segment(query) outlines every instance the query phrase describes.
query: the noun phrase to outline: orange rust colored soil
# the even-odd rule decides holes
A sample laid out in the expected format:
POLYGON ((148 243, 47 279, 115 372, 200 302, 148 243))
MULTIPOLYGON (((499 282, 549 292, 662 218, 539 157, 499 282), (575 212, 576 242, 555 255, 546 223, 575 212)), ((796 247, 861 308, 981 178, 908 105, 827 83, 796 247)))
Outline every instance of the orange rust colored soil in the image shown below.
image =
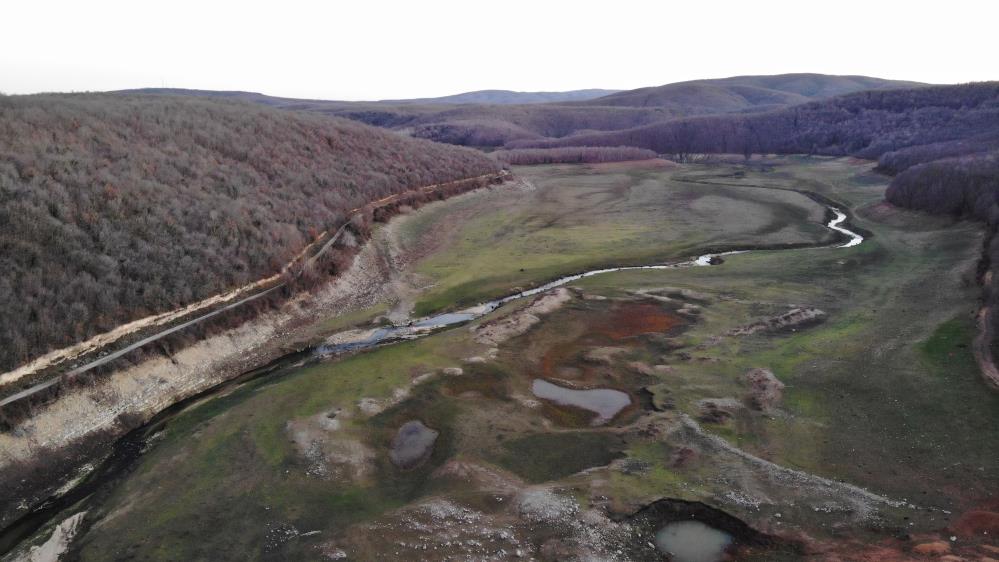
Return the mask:
POLYGON ((983 510, 970 510, 961 515, 951 526, 951 530, 958 536, 964 538, 975 538, 980 539, 987 538, 999 542, 999 512, 983 510))
POLYGON ((644 334, 665 332, 681 323, 681 319, 667 311, 658 303, 638 302, 636 303, 624 303, 614 308, 606 322, 597 327, 597 332, 608 337, 613 340, 620 340, 644 334))

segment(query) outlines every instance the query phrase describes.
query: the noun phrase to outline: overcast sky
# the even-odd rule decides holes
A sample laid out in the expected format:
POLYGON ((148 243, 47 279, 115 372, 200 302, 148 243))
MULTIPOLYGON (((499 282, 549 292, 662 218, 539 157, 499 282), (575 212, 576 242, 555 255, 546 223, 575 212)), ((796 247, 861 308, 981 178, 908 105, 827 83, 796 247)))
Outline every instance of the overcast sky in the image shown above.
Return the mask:
POLYGON ((329 99, 375 99, 437 96, 479 89, 548 90, 603 88, 626 89, 700 78, 795 72, 862 75, 940 83, 999 79, 995 26, 999 18, 999 2, 952 0, 947 2, 811 1, 584 1, 506 0, 502 2, 345 0, 320 2, 280 1, 105 1, 7 0, 2 7, 4 23, 0 36, 0 92, 88 91, 151 87, 248 90, 283 96, 329 99))

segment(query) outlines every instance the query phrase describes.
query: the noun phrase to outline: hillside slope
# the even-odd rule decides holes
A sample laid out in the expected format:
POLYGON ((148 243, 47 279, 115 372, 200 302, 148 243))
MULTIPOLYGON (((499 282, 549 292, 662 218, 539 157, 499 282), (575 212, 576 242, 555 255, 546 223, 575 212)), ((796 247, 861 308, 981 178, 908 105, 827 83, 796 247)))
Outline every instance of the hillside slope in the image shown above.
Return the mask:
POLYGON ((784 74, 764 76, 741 76, 719 79, 695 80, 621 92, 586 102, 589 106, 668 107, 688 115, 732 112, 791 105, 860 91, 921 86, 915 82, 889 80, 862 76, 840 76, 816 74, 784 74))
POLYGON ((547 92, 527 92, 491 89, 466 92, 453 95, 430 98, 425 98, 390 100, 382 100, 377 103, 456 104, 495 104, 499 105, 516 104, 552 103, 590 100, 619 92, 619 90, 599 89, 588 89, 547 92))
POLYGON ((0 300, 6 304, 0 328, 0 368, 8 369, 52 348, 79 341, 131 319, 174 308, 274 273, 316 235, 343 217, 346 211, 387 195, 415 187, 494 172, 498 164, 477 152, 409 138, 345 120, 268 108, 260 105, 179 97, 83 94, 0 97, 0 300))
POLYGON ((197 90, 144 89, 148 93, 169 93, 196 96, 231 97, 268 105, 340 116, 372 125, 404 131, 414 136, 451 144, 496 147, 514 141, 564 137, 582 133, 617 131, 697 115, 757 111, 781 108, 858 90, 910 87, 918 83, 854 76, 831 76, 816 74, 788 74, 771 76, 744 76, 713 80, 701 80, 619 92, 585 101, 552 100, 548 103, 538 103, 541 99, 521 98, 521 103, 509 103, 514 100, 500 91, 474 92, 446 98, 373 102, 355 102, 287 99, 246 92, 216 92, 197 90))
MULTIPOLYGON (((999 81, 975 84, 861 92, 769 112, 704 116, 675 120, 613 132, 582 134, 559 139, 519 142, 518 147, 591 146, 632 146, 649 149, 662 153, 812 153, 876 158, 891 153, 897 160, 899 152, 932 145, 954 157, 953 150, 970 151, 999 137, 999 81)), ((911 160, 933 159, 932 153, 918 157, 912 156, 911 160)))

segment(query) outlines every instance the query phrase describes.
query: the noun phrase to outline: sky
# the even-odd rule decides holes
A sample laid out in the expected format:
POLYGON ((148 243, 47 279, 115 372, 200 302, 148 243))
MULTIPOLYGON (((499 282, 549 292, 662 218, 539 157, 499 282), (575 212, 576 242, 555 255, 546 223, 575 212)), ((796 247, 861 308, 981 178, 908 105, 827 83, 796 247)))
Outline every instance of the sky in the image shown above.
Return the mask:
POLYGON ((994 27, 999 18, 999 3, 990 0, 934 2, 854 1, 629 1, 434 1, 336 0, 323 2, 283 1, 118 1, 6 0, 3 9, 5 24, 0 35, 0 93, 13 94, 59 91, 99 91, 143 87, 164 87, 253 91, 287 97, 358 100, 429 97, 482 89, 557 91, 585 88, 628 89, 702 78, 795 72, 863 75, 937 83, 999 80, 994 27))

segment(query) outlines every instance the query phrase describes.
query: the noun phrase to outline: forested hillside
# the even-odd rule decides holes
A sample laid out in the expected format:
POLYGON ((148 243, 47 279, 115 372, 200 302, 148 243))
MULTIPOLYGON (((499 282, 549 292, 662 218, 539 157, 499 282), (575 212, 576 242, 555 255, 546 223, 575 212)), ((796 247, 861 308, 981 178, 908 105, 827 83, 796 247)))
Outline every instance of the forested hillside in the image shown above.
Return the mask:
POLYGON ((999 129, 999 83, 980 83, 967 85, 928 87, 905 90, 868 91, 800 105, 776 111, 752 114, 731 114, 680 119, 615 132, 582 134, 553 140, 523 141, 512 143, 515 147, 598 146, 633 146, 650 149, 660 153, 812 153, 876 158, 886 153, 913 147, 960 140, 970 144, 982 139, 994 138, 999 129))
POLYGON ((897 88, 909 88, 922 85, 914 82, 900 81, 861 76, 836 76, 801 73, 763 76, 741 76, 718 79, 695 80, 620 92, 586 102, 588 105, 644 107, 664 107, 685 115, 692 115, 769 109, 802 103, 860 91, 897 88))
POLYGON ((560 99, 550 96, 552 103, 535 103, 544 99, 544 94, 516 93, 512 96, 493 91, 475 92, 442 98, 372 102, 355 102, 287 99, 246 92, 218 92, 195 90, 146 89, 146 92, 237 98, 285 108, 337 115, 376 126, 402 130, 414 136, 451 144, 496 147, 520 140, 556 139, 572 135, 623 130, 689 116, 768 110, 862 90, 912 87, 917 83, 856 76, 836 76, 817 74, 785 74, 770 76, 746 76, 685 82, 618 92, 584 101, 572 101, 572 92, 564 92, 560 99), (510 103, 518 98, 532 102, 510 103))
POLYGON ((492 156, 505 163, 513 165, 528 165, 566 163, 590 163, 613 162, 655 159, 659 156, 654 152, 649 150, 623 146, 621 147, 571 147, 544 149, 525 149, 503 150, 493 151, 492 156))
POLYGON ((0 300, 5 307, 0 326, 0 368, 7 369, 52 348, 75 342, 135 318, 174 308, 274 273, 321 230, 343 218, 346 211, 387 195, 415 187, 495 172, 496 161, 474 151, 411 138, 346 120, 243 103, 181 97, 83 94, 0 97, 0 300))

